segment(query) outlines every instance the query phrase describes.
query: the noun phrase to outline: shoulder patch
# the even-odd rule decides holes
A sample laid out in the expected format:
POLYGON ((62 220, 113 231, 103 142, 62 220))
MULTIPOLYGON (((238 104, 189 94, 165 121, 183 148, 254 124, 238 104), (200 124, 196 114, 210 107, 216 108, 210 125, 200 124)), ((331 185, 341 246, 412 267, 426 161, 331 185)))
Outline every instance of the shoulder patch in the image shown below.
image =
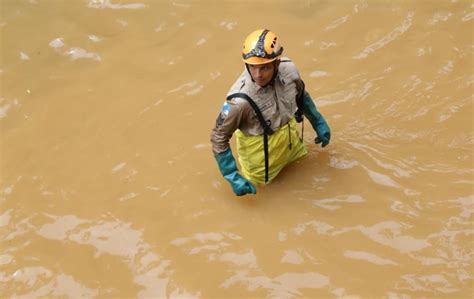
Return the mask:
POLYGON ((221 109, 221 113, 224 113, 226 117, 228 115, 231 109, 231 106, 227 103, 229 102, 225 101, 221 109))
POLYGON ((231 107, 227 101, 225 101, 219 113, 218 117, 216 121, 216 126, 218 126, 222 125, 222 124, 228 115, 231 109, 231 107))

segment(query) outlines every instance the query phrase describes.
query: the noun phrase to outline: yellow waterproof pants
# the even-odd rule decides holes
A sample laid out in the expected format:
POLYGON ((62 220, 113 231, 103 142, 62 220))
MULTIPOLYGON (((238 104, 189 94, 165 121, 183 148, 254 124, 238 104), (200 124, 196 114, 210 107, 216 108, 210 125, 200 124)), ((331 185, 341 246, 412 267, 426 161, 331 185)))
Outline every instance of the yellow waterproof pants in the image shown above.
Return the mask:
MULTIPOLYGON (((269 162, 268 183, 270 183, 286 165, 306 155, 307 151, 305 144, 300 139, 297 129, 297 122, 293 117, 289 123, 283 126, 272 134, 268 136, 268 144, 269 162)), ((242 175, 254 184, 265 184, 265 167, 264 148, 263 135, 255 136, 247 136, 239 130, 236 131, 237 141, 237 149, 242 175)))

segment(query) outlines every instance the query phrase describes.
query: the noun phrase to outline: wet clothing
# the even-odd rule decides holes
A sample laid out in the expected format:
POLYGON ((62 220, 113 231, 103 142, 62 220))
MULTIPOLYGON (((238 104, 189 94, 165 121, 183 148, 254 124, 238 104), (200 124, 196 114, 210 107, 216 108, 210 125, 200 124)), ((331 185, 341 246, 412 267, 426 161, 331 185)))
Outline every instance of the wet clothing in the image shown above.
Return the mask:
MULTIPOLYGON (((228 95, 236 93, 245 93, 256 103, 264 118, 275 133, 269 136, 269 182, 278 174, 281 169, 289 163, 307 154, 306 148, 298 134, 294 115, 297 109, 296 98, 304 93, 304 85, 294 64, 287 58, 282 58, 279 67, 278 73, 273 83, 263 87, 258 86, 252 79, 248 71, 244 70, 240 76, 230 89, 228 95)), ((229 142, 232 136, 236 131, 237 141, 237 150, 243 176, 254 183, 261 184, 265 183, 265 171, 262 134, 263 130, 254 110, 246 99, 236 97, 225 101, 223 105, 211 134, 212 151, 216 154, 224 152, 229 148, 229 142)))
POLYGON ((268 138, 269 157, 268 182, 265 181, 265 175, 264 150, 263 140, 261 136, 246 136, 239 130, 236 131, 238 156, 241 167, 241 172, 244 177, 256 184, 264 184, 271 182, 286 165, 306 155, 307 151, 306 147, 300 138, 295 118, 291 118, 289 122, 276 131, 268 138))

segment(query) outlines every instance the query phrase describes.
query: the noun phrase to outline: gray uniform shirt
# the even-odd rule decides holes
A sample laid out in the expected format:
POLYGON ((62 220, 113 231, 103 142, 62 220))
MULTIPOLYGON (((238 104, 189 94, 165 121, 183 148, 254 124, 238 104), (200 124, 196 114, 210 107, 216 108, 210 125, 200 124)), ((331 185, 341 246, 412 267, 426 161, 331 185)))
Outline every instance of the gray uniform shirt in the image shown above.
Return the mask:
MULTIPOLYGON (((254 83, 246 68, 230 89, 227 95, 235 93, 244 93, 252 98, 259 108, 264 118, 274 131, 287 124, 297 110, 296 98, 304 91, 304 85, 297 70, 295 65, 287 58, 282 58, 279 67, 278 73, 273 83, 265 87, 261 87, 254 83)), ((219 153, 223 152, 229 148, 229 142, 235 130, 239 129, 247 136, 263 135, 263 129, 253 109, 246 99, 240 98, 233 98, 225 102, 217 118, 215 127, 212 129, 211 138, 212 149, 214 153, 219 153)))

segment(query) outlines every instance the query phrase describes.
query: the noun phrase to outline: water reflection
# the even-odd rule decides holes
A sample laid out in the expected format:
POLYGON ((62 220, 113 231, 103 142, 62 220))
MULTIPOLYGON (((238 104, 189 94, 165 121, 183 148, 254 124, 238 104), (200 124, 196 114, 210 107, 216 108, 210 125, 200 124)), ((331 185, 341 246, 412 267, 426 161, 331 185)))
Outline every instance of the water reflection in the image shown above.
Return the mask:
POLYGON ((304 262, 304 258, 296 251, 292 250, 287 250, 281 260, 282 263, 298 264, 302 264, 304 262))
POLYGON ((14 294, 11 298, 32 298, 50 296, 84 298, 88 298, 97 296, 99 292, 98 290, 88 288, 75 281, 72 276, 63 274, 53 275, 51 271, 42 267, 27 267, 15 272, 13 276, 13 283, 17 283, 20 285, 26 285, 30 288, 36 290, 20 295, 14 294))
POLYGON ((61 55, 71 57, 72 60, 74 60, 82 58, 86 58, 98 61, 100 61, 103 59, 97 53, 89 52, 87 50, 77 47, 72 47, 67 49, 66 50, 64 40, 63 38, 57 38, 50 41, 49 46, 55 50, 55 51, 61 55))
MULTIPOLYGON (((57 241, 67 244, 73 242, 79 245, 91 246, 96 251, 92 259, 99 259, 105 255, 109 255, 124 258, 120 259, 131 271, 134 282, 143 288, 136 295, 140 298, 147 298, 151 296, 163 297, 170 293, 174 296, 193 295, 182 288, 176 287, 169 289, 169 268, 171 261, 165 259, 154 253, 151 246, 143 241, 141 232, 133 229, 129 225, 116 220, 108 220, 92 221, 79 218, 73 215, 59 216, 47 215, 47 221, 37 229, 37 234, 45 239, 57 241)), ((35 290, 27 293, 19 292, 16 296, 23 298, 46 296, 92 297, 100 294, 104 295, 108 293, 107 289, 96 289, 84 286, 70 275, 43 267, 25 267, 17 270, 12 274, 1 272, 2 281, 15 284, 17 290, 35 290)), ((0 257, 0 266, 15 265, 15 259, 13 255, 6 254, 0 257)), ((24 234, 36 229, 31 223, 39 220, 29 219, 22 222, 29 223, 22 233, 24 234)), ((14 253, 21 248, 17 248, 10 251, 14 253)))
POLYGON ((366 252, 360 251, 345 250, 344 255, 345 257, 360 260, 364 260, 371 263, 378 265, 397 265, 397 263, 389 259, 385 259, 374 254, 366 252))
POLYGON ((107 9, 105 8, 112 9, 143 9, 146 7, 144 3, 137 3, 121 4, 113 3, 113 1, 109 0, 89 0, 87 6, 91 8, 102 9, 107 9))
MULTIPOLYGON (((216 5, 183 1, 144 1, 83 0, 64 3, 48 1, 2 1, 2 43, 0 113, 1 138, 0 217, 0 281, 2 285, 0 297, 251 298, 352 298, 471 297, 474 275, 472 269, 473 160, 472 99, 472 37, 473 5, 468 1, 409 2, 347 1, 335 3, 304 1, 253 2, 223 1, 216 5), (253 29, 267 26, 279 33, 287 54, 298 66, 306 86, 333 129, 333 143, 324 149, 309 144, 309 156, 286 169, 272 185, 260 187, 256 196, 235 199, 220 174, 210 151, 209 132, 230 85, 243 68, 239 55, 242 37, 253 29)), ((304 137, 311 144, 315 136, 307 122, 304 137)))
POLYGON ((228 288, 236 284, 244 285, 249 291, 254 291, 258 289, 264 289, 268 290, 268 297, 273 298, 291 298, 302 295, 299 289, 317 289, 325 287, 329 284, 329 278, 316 272, 296 273, 286 273, 273 278, 274 279, 264 276, 254 276, 250 275, 245 271, 239 271, 228 279, 220 286, 224 288, 228 288))
POLYGON ((397 27, 387 35, 381 39, 365 48, 364 50, 354 57, 354 59, 363 59, 368 57, 372 53, 385 46, 389 43, 393 41, 403 34, 412 26, 414 14, 413 12, 409 12, 406 16, 401 25, 397 27))
POLYGON ((322 199, 318 200, 313 200, 314 205, 325 209, 332 210, 340 209, 341 205, 337 203, 358 203, 365 202, 365 201, 361 196, 357 195, 345 195, 343 196, 338 196, 335 198, 322 199))

